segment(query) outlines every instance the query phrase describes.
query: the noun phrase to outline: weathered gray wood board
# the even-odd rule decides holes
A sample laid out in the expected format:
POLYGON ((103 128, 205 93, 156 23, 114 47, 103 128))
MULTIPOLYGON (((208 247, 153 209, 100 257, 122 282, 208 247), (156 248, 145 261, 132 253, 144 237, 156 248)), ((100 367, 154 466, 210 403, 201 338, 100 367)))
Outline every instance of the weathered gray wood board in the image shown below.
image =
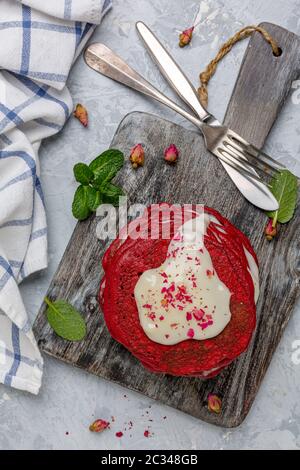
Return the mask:
MULTIPOLYGON (((202 138, 198 132, 192 132, 172 123, 144 113, 132 113, 123 119, 112 142, 112 147, 117 147, 128 155, 131 147, 138 142, 142 142, 146 152, 146 165, 137 171, 133 171, 128 161, 118 177, 118 181, 129 195, 130 202, 140 202, 146 204, 162 201, 173 203, 204 203, 217 209, 248 235, 258 255, 261 274, 261 293, 257 310, 257 328, 250 349, 215 379, 204 381, 194 378, 176 378, 168 376, 160 376, 147 372, 129 352, 111 338, 106 328, 96 299, 102 274, 101 261, 103 254, 108 245, 97 240, 95 235, 97 218, 92 218, 77 225, 47 295, 54 299, 65 298, 82 312, 87 321, 88 335, 82 343, 70 343, 57 337, 45 320, 45 305, 41 307, 34 329, 41 348, 47 353, 99 376, 125 386, 206 421, 228 427, 238 426, 247 414, 292 312, 293 307, 300 292, 299 279, 299 237, 300 209, 298 208, 293 221, 282 227, 279 239, 269 244, 262 233, 267 219, 264 214, 244 200, 217 160, 205 150, 202 138), (175 166, 166 165, 162 158, 163 149, 171 143, 175 143, 181 151, 180 159, 175 166), (223 409, 220 415, 210 414, 207 409, 206 401, 208 393, 215 393, 222 397, 223 409)), ((238 80, 227 113, 226 122, 255 144, 262 145, 286 96, 292 80, 297 76, 299 66, 300 44, 298 37, 273 25, 265 25, 278 40, 283 50, 282 57, 274 58, 269 48, 258 34, 253 37, 247 50, 238 80)))

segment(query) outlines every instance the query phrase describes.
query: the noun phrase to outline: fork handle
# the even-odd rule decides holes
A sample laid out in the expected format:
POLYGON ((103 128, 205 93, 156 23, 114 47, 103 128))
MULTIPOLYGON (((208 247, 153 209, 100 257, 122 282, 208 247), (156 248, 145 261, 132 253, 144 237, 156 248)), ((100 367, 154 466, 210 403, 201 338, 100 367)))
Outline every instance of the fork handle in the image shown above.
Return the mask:
POLYGON ((170 55, 165 48, 148 27, 142 22, 140 21, 136 23, 136 28, 144 43, 151 55, 153 59, 157 64, 161 72, 165 77, 169 83, 177 93, 192 109, 200 118, 203 122, 204 121, 211 116, 200 103, 196 90, 191 83, 182 70, 170 55))
POLYGON ((157 89, 133 69, 122 59, 104 44, 98 43, 94 43, 87 48, 84 55, 86 63, 92 68, 98 72, 108 77, 133 89, 153 98, 177 112, 201 129, 203 124, 198 118, 183 109, 157 89))

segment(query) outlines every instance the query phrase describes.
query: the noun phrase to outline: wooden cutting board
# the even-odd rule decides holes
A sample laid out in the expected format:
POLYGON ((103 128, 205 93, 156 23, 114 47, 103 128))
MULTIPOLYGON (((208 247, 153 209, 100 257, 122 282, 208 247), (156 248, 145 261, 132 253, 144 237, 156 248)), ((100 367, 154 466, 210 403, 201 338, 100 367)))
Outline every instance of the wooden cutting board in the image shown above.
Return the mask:
MULTIPOLYGON (((244 354, 216 378, 205 381, 195 378, 177 378, 153 374, 144 369, 130 353, 111 338, 106 328, 97 300, 99 284, 102 277, 101 259, 109 243, 100 242, 95 236, 98 219, 93 217, 77 225, 47 294, 52 299, 65 298, 83 313, 87 323, 88 333, 86 339, 79 343, 71 343, 60 338, 50 329, 45 317, 45 305, 42 306, 34 326, 35 334, 42 350, 49 354, 92 373, 144 394, 208 422, 227 427, 237 426, 243 421, 249 410, 291 314, 300 290, 299 282, 300 276, 298 263, 300 211, 298 206, 294 219, 281 229, 279 239, 269 244, 264 236, 263 231, 267 219, 263 213, 251 205, 242 197, 217 160, 206 151, 200 134, 148 114, 137 112, 126 116, 119 126, 110 146, 121 149, 127 155, 134 144, 140 142, 145 146, 146 158, 145 166, 137 171, 133 171, 128 160, 118 177, 118 182, 129 195, 130 203, 137 202, 147 204, 164 201, 171 203, 203 203, 218 210, 249 237, 259 258, 261 277, 261 293, 257 308, 257 327, 250 347, 244 354), (162 158, 163 149, 172 142, 180 149, 181 157, 175 166, 166 165, 162 158), (207 395, 213 392, 222 398, 223 408, 220 416, 207 411, 207 395)), ((274 57, 268 44, 256 32, 250 41, 226 115, 226 123, 245 138, 258 146, 262 146, 290 88, 292 80, 297 78, 300 61, 300 41, 297 36, 275 25, 264 24, 265 28, 278 40, 283 52, 280 57, 274 57)))

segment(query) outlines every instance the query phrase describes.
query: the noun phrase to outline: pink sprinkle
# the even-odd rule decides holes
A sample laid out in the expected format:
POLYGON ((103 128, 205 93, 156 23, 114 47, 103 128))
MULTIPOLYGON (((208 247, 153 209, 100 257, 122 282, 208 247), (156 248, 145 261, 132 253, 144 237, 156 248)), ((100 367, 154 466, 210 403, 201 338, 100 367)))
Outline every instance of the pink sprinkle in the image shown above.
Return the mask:
POLYGON ((178 295, 177 293, 175 297, 176 299, 176 300, 180 301, 184 300, 184 295, 182 293, 178 293, 178 295))
POLYGON ((168 278, 168 275, 164 272, 163 272, 159 274, 161 275, 161 276, 165 278, 168 278))
POLYGON ((179 247, 174 250, 172 250, 172 257, 175 258, 177 253, 178 253, 179 249, 179 247))
POLYGON ((182 239, 182 237, 179 232, 178 232, 174 235, 173 240, 177 241, 181 241, 182 239))
POLYGON ((143 308, 151 309, 152 307, 153 306, 149 304, 145 304, 144 303, 143 308))
POLYGON ((194 336, 194 329, 190 328, 187 333, 187 335, 189 338, 193 338, 194 336))
POLYGON ((210 320, 212 319, 212 315, 208 314, 207 313, 206 317, 209 321, 210 320))
POLYGON ((186 317, 187 322, 188 321, 192 320, 192 314, 189 312, 187 312, 186 317))
POLYGON ((160 316, 159 319, 160 321, 164 320, 164 316, 160 316))
POLYGON ((200 324, 202 330, 206 329, 207 327, 212 325, 213 323, 213 321, 211 320, 208 321, 200 324))
POLYGON ((120 432, 116 432, 115 436, 116 434, 116 437, 121 438, 123 436, 123 432, 119 431, 120 432))
POLYGON ((183 284, 182 286, 178 286, 178 289, 180 293, 186 293, 186 288, 183 284))
POLYGON ((193 315, 196 320, 196 321, 200 321, 203 317, 205 314, 204 310, 202 309, 198 309, 200 310, 195 309, 194 311, 193 309, 193 315))
POLYGON ((145 430, 144 432, 144 436, 148 438, 150 434, 149 430, 145 430))

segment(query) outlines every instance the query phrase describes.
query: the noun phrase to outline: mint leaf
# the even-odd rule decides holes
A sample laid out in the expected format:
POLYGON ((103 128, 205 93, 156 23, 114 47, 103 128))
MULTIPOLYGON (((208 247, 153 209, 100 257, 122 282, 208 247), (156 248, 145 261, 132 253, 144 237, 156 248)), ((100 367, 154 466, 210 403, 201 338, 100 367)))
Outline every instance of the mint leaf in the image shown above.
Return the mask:
POLYGON ((267 216, 278 222, 282 223, 286 223, 293 217, 296 206, 297 201, 298 185, 297 177, 288 170, 282 170, 279 175, 278 175, 271 180, 270 187, 271 191, 277 200, 279 204, 279 208, 277 211, 267 212, 267 216))
POLYGON ((119 197, 124 195, 124 193, 121 187, 114 185, 111 183, 107 183, 106 185, 102 187, 101 192, 102 192, 103 202, 112 204, 116 206, 120 205, 119 204, 119 197))
POLYGON ((111 179, 115 177, 118 172, 122 167, 124 163, 124 156, 122 152, 116 149, 109 149, 100 155, 90 163, 89 168, 93 172, 94 176, 94 180, 95 186, 111 181, 111 179))
POLYGON ((76 181, 84 185, 88 185, 92 180, 94 176, 93 172, 92 171, 89 167, 89 166, 83 163, 78 163, 74 166, 73 170, 76 181))
POLYGON ((119 203, 119 196, 123 195, 122 189, 110 183, 112 179, 122 167, 124 163, 124 156, 122 152, 116 149, 109 149, 101 154, 91 162, 89 166, 83 163, 77 163, 73 168, 75 179, 82 184, 77 189, 75 193, 72 205, 72 212, 75 218, 79 220, 83 220, 90 216, 92 212, 95 212, 99 205, 104 202, 116 205, 119 203))
POLYGON ((45 301, 48 306, 46 313, 48 322, 55 332, 59 336, 70 341, 79 341, 83 339, 86 335, 86 325, 84 320, 79 312, 70 304, 64 300, 58 300, 51 302, 49 298, 45 297, 45 301))
POLYGON ((99 191, 94 188, 89 186, 87 189, 87 203, 88 207, 92 212, 96 211, 96 210, 101 203, 102 201, 102 197, 100 191, 99 191))
POLYGON ((79 220, 83 220, 87 218, 91 213, 91 211, 88 206, 88 186, 84 186, 82 185, 77 188, 77 189, 75 193, 72 205, 72 212, 74 217, 79 220))

